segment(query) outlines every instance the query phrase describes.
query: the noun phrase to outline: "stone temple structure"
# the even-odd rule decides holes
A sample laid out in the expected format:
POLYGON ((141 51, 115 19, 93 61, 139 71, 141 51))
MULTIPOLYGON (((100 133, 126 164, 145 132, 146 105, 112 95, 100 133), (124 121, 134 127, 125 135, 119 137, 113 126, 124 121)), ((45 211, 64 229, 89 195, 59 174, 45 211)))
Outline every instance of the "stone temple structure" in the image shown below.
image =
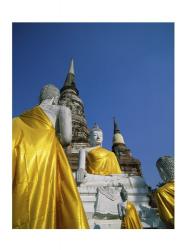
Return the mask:
POLYGON ((88 130, 87 123, 85 118, 84 109, 84 105, 80 97, 79 96, 79 92, 77 88, 76 87, 75 79, 74 62, 72 58, 70 65, 68 73, 65 81, 63 86, 60 91, 61 93, 59 103, 60 105, 64 105, 70 108, 72 113, 72 144, 66 148, 65 149, 68 158, 71 165, 73 171, 77 170, 79 155, 79 150, 82 148, 87 147, 89 146, 88 141, 88 130))
POLYGON ((124 173, 127 173, 132 176, 142 176, 141 168, 141 164, 139 160, 134 158, 132 155, 131 150, 127 148, 123 137, 121 133, 118 125, 114 117, 114 128, 113 143, 112 150, 115 154, 117 158, 120 165, 121 169, 124 173))
MULTIPOLYGON (((148 187, 145 182, 141 170, 141 162, 133 157, 131 151, 127 147, 116 121, 114 119, 114 130, 112 150, 115 154, 122 170, 122 174, 107 176, 88 174, 85 177, 83 182, 77 186, 89 221, 89 223, 91 228, 116 229, 120 229, 121 222, 118 215, 117 204, 122 201, 120 196, 121 186, 122 184, 127 192, 129 201, 133 202, 140 216, 144 228, 165 228, 159 217, 156 209, 150 207, 149 203, 150 201, 150 196, 148 187)), ((88 132, 89 132, 84 112, 84 104, 79 96, 79 92, 76 86, 75 79, 74 63, 72 59, 66 79, 62 88, 61 89, 61 94, 59 102, 60 105, 64 104, 70 108, 72 112, 72 143, 65 150, 75 178, 76 180, 76 173, 78 166, 80 149, 90 147, 88 140, 88 132)))

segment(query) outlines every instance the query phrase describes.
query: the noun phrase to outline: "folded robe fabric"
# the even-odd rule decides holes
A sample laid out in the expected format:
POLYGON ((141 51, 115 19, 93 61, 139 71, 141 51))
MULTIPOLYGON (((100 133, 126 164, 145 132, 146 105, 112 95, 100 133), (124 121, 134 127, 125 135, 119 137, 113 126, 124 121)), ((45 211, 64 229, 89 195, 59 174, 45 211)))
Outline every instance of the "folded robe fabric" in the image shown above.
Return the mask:
POLYGON ((88 222, 82 204, 72 172, 63 149, 56 136, 54 127, 48 117, 38 105, 36 107, 24 113, 19 117, 13 119, 13 141, 12 145, 13 159, 13 228, 44 229, 53 229, 57 228, 72 229, 85 229, 89 228, 88 222))
POLYGON ((155 197, 159 213, 160 217, 165 224, 169 227, 173 228, 174 226, 174 182, 172 181, 165 184, 156 190, 155 195, 155 197))
POLYGON ((118 162, 116 157, 114 153, 106 149, 101 147, 97 147, 88 152, 86 162, 86 169, 88 173, 92 174, 101 175, 120 174, 122 173, 118 162))
POLYGON ((140 219, 135 207, 133 203, 131 202, 127 202, 126 208, 124 208, 125 210, 125 214, 122 221, 121 228, 122 229, 142 229, 142 227, 140 219))

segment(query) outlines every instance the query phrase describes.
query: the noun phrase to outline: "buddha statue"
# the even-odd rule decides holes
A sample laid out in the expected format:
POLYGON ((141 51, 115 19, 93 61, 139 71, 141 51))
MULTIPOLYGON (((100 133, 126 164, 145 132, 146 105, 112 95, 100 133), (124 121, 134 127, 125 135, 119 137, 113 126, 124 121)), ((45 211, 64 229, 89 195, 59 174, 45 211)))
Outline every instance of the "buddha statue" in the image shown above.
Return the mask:
POLYGON ((118 208, 119 216, 122 221, 121 225, 121 229, 142 229, 142 226, 141 221, 138 214, 136 209, 133 203, 129 201, 128 200, 128 196, 127 192, 123 186, 122 187, 120 194, 121 198, 123 202, 122 202, 118 204, 118 208))
POLYGON ((56 133, 57 134, 60 141, 63 146, 69 145, 72 139, 72 121, 71 112, 69 108, 65 106, 58 105, 58 101, 60 96, 60 92, 58 88, 51 84, 48 84, 43 87, 41 91, 39 99, 40 99, 40 103, 39 106, 44 112, 48 117, 52 123, 53 127, 57 130, 56 133))
POLYGON ((93 128, 90 130, 89 137, 89 142, 91 146, 90 148, 85 148, 80 150, 79 160, 79 164, 77 174, 77 182, 79 183, 83 182, 84 177, 88 174, 95 175, 101 175, 106 176, 116 174, 120 174, 122 173, 118 162, 116 157, 114 153, 102 147, 103 137, 103 133, 101 129, 99 128, 97 124, 95 124, 93 128))
POLYGON ((156 163, 157 168, 161 177, 163 181, 163 185, 160 186, 155 192, 155 198, 159 213, 161 219, 165 224, 168 228, 174 228, 174 158, 170 156, 163 156, 158 159, 156 163))
POLYGON ((40 97, 40 104, 32 109, 25 112, 18 117, 13 119, 13 141, 12 145, 13 159, 13 199, 12 203, 13 207, 13 228, 22 229, 53 229, 57 228, 72 229, 81 229, 89 228, 88 222, 84 210, 71 169, 63 149, 60 143, 67 145, 71 142, 72 134, 72 121, 70 109, 64 106, 57 105, 60 94, 59 90, 54 85, 48 84, 41 90, 40 97), (60 141, 59 140, 56 131, 57 123, 58 123, 60 141))

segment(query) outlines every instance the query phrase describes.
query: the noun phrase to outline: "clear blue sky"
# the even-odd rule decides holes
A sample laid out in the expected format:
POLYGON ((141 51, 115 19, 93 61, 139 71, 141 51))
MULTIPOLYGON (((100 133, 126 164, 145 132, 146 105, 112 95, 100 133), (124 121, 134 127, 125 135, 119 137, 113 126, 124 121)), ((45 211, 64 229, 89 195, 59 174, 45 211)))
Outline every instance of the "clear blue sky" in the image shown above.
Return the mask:
POLYGON ((89 128, 96 121, 103 130, 104 136, 104 147, 111 149, 112 145, 113 127, 112 116, 116 117, 127 146, 132 150, 132 154, 142 162, 143 175, 147 183, 153 187, 161 180, 155 166, 156 159, 163 155, 174 155, 174 23, 42 23, 14 23, 13 28, 13 116, 16 116, 37 104, 40 90, 45 83, 52 83, 61 88, 65 80, 71 58, 73 57, 75 62, 76 84, 85 106, 85 113, 89 128))

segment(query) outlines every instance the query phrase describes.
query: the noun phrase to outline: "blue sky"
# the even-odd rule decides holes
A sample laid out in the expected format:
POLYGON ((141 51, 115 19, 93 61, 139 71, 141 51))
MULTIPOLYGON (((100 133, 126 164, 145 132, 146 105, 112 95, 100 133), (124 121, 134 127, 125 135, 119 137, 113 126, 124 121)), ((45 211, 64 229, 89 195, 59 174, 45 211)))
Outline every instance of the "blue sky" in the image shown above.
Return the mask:
POLYGON ((38 98, 40 90, 45 83, 52 83, 61 88, 64 82, 69 66, 70 60, 73 56, 75 64, 76 84, 85 107, 85 111, 88 127, 92 127, 96 121, 102 129, 104 134, 104 141, 103 146, 109 149, 112 147, 113 125, 112 117, 115 116, 125 140, 127 147, 131 149, 133 156, 141 161, 143 174, 147 183, 153 187, 161 180, 155 166, 156 160, 163 155, 174 155, 174 23, 168 23, 24 23, 14 23, 13 28, 13 116, 17 116, 24 111, 38 104, 38 98))

